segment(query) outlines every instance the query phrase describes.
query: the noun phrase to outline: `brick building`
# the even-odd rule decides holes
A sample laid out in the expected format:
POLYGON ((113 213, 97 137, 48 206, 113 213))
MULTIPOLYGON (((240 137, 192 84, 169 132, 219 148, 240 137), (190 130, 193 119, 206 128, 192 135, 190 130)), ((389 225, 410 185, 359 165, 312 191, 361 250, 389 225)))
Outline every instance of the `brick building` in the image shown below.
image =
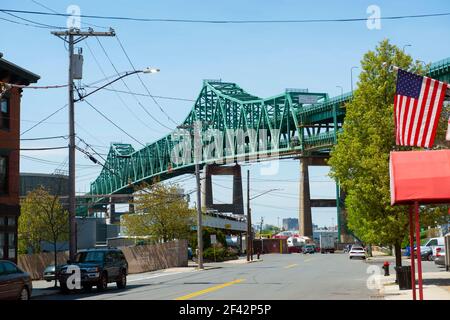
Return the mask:
POLYGON ((8 259, 14 261, 17 259, 17 224, 20 213, 19 196, 19 164, 20 134, 20 105, 22 89, 18 87, 12 87, 4 84, 28 85, 37 82, 40 77, 39 76, 16 65, 4 59, 0 52, 0 259, 8 259))

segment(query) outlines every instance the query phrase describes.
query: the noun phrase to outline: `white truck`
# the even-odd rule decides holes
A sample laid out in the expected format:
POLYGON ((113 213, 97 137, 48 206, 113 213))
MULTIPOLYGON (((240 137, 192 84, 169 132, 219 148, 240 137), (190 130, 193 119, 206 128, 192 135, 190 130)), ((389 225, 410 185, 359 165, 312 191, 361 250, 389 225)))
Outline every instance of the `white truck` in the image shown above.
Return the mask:
POLYGON ((323 233, 321 234, 320 235, 320 242, 319 240, 320 252, 322 253, 331 252, 329 253, 334 253, 335 249, 335 238, 334 234, 329 234, 323 233))

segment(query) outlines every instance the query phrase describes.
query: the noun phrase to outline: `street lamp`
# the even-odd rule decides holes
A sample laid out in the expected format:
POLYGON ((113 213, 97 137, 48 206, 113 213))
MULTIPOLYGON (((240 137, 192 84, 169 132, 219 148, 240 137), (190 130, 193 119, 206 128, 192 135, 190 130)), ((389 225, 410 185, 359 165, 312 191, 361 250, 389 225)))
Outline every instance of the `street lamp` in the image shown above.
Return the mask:
POLYGON ((411 47, 413 45, 409 44, 407 44, 403 46, 402 51, 405 52, 405 48, 407 47, 411 47))
POLYGON ((351 75, 351 91, 353 95, 353 69, 357 69, 358 68, 357 66, 353 66, 352 68, 351 66, 351 73, 350 71, 351 75))
POLYGON ((336 86, 336 87, 341 89, 341 97, 343 94, 343 87, 341 86, 336 86))
POLYGON ((84 95, 83 96, 79 95, 79 98, 74 100, 74 102, 78 102, 89 96, 118 81, 128 76, 140 73, 148 74, 161 72, 160 71, 160 69, 147 67, 147 68, 141 70, 137 70, 131 71, 126 72, 115 79, 92 91, 91 92, 84 95))

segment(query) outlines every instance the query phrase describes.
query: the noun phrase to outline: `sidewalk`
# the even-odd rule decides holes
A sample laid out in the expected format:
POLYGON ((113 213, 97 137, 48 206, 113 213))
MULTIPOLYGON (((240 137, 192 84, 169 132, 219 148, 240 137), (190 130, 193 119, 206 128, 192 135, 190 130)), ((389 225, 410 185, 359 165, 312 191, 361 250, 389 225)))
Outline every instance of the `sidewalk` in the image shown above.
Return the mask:
MULTIPOLYGON (((445 271, 445 269, 439 269, 437 267, 435 271, 422 272, 423 282, 423 300, 450 300, 450 272, 445 271)), ((377 279, 380 283, 381 289, 379 289, 379 296, 384 298, 386 300, 412 300, 412 290, 400 290, 398 285, 395 281, 396 275, 391 273, 391 275, 386 277, 382 275, 378 276, 377 279)), ((416 272, 416 296, 418 300, 418 287, 417 280, 418 276, 416 272)), ((386 261, 390 261, 389 257, 384 257, 386 261)), ((384 259, 373 259, 382 261, 384 259)))

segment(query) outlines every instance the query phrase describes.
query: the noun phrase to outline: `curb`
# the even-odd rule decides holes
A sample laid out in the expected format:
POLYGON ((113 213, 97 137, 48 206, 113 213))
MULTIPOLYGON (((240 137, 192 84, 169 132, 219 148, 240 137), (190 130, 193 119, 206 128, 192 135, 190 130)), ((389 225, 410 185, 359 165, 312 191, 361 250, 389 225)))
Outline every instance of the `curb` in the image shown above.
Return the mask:
POLYGON ((46 296, 55 295, 59 293, 60 291, 59 289, 55 289, 51 288, 53 289, 46 291, 46 289, 36 289, 34 290, 39 290, 39 293, 36 294, 36 292, 32 292, 31 299, 33 299, 46 296))

